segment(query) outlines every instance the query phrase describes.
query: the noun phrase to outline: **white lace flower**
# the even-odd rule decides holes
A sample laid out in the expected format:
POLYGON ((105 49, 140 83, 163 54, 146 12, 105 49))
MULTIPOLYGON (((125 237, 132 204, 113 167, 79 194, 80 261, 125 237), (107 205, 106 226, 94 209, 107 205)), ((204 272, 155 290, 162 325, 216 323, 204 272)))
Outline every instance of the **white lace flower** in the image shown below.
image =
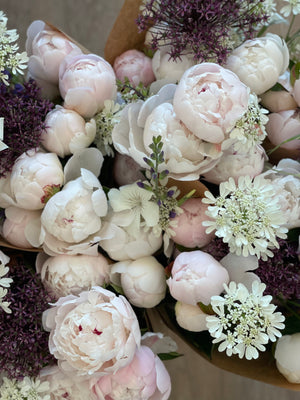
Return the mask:
POLYGON ((264 140, 267 135, 266 131, 265 126, 269 120, 267 116, 268 110, 264 109, 259 106, 257 97, 254 93, 250 95, 249 100, 248 109, 244 115, 236 122, 235 126, 229 135, 229 139, 225 140, 222 145, 222 149, 226 149, 233 144, 235 150, 244 153, 250 151, 254 151, 257 145, 261 144, 264 140))
POLYGON ((284 17, 288 17, 292 12, 294 16, 300 14, 300 0, 282 0, 284 1, 288 3, 288 4, 282 7, 280 11, 280 12, 284 17))
POLYGON ((103 155, 114 156, 112 137, 112 131, 115 125, 120 121, 121 104, 116 103, 112 100, 104 100, 104 109, 94 117, 96 124, 96 136, 94 142, 103 155))
POLYGON ((7 69, 11 70, 12 74, 18 73, 23 74, 23 70, 26 68, 26 64, 28 60, 26 52, 18 53, 18 45, 14 43, 19 37, 15 29, 9 30, 7 28, 7 18, 4 13, 0 10, 0 79, 8 86, 8 76, 5 72, 6 68, 7 69))
POLYGON ((258 358, 259 354, 258 351, 265 351, 265 345, 270 341, 275 342, 281 335, 280 330, 284 328, 283 322, 285 318, 280 312, 275 312, 276 306, 271 304, 272 296, 263 296, 266 285, 257 281, 253 282, 252 287, 252 291, 250 291, 241 283, 237 284, 232 281, 228 286, 224 283, 225 293, 223 296, 213 296, 211 299, 212 308, 216 315, 206 317, 207 328, 214 339, 212 343, 220 343, 218 349, 221 352, 226 350, 226 355, 238 354, 239 358, 245 357, 249 360, 258 358))
POLYGON ((9 261, 9 257, 7 257, 4 253, 0 251, 0 307, 7 313, 11 313, 11 311, 9 307, 10 303, 10 302, 3 301, 4 298, 7 294, 7 289, 2 289, 4 288, 8 288, 10 287, 10 283, 14 281, 10 278, 5 278, 4 276, 8 273, 9 269, 6 265, 9 261))
POLYGON ((205 192, 206 197, 201 201, 212 205, 208 207, 206 214, 210 217, 211 221, 204 221, 202 225, 208 227, 206 232, 209 233, 216 229, 216 237, 223 237, 223 242, 228 243, 230 252, 247 257, 249 254, 254 255, 265 260, 274 254, 269 250, 275 247, 279 247, 276 237, 282 238, 286 238, 287 229, 285 226, 287 217, 281 213, 279 202, 274 194, 274 187, 261 176, 257 176, 253 180, 248 176, 241 176, 236 184, 233 178, 229 178, 229 181, 220 183, 220 196, 216 198, 209 192, 205 192))
POLYGON ((4 376, 2 385, 0 387, 0 400, 36 400, 50 400, 50 394, 47 394, 49 387, 48 381, 41 383, 39 379, 34 380, 26 376, 23 380, 19 381, 15 379, 9 379, 4 376))

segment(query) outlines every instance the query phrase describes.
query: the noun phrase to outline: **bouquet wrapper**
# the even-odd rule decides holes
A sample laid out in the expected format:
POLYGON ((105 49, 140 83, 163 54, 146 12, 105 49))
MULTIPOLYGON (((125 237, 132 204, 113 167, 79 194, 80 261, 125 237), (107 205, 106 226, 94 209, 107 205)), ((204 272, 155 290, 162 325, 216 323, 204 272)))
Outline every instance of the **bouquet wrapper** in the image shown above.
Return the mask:
MULTIPOLYGON (((178 326, 170 317, 168 312, 164 305, 160 305, 154 309, 148 310, 148 315, 155 332, 164 326, 168 328, 184 341, 197 353, 215 366, 232 373, 269 384, 296 391, 300 391, 300 384, 295 384, 289 383, 276 367, 274 359, 270 353, 261 353, 257 360, 252 360, 240 359, 236 356, 229 357, 217 350, 213 351, 211 358, 187 340, 183 332, 178 326)), ((113 64, 115 58, 127 50, 132 49, 142 49, 145 37, 145 33, 139 33, 135 21, 138 16, 142 0, 125 0, 124 3, 109 35, 106 43, 104 55, 106 60, 113 64)), ((195 188, 195 182, 184 182, 184 188, 188 191, 195 188)), ((282 158, 283 154, 278 150, 275 157, 273 156, 271 161, 276 161, 282 158)), ((202 197, 204 193, 200 190, 196 195, 202 197)), ((268 143, 268 149, 272 145, 268 143)), ((178 188, 182 190, 183 186, 178 188)))

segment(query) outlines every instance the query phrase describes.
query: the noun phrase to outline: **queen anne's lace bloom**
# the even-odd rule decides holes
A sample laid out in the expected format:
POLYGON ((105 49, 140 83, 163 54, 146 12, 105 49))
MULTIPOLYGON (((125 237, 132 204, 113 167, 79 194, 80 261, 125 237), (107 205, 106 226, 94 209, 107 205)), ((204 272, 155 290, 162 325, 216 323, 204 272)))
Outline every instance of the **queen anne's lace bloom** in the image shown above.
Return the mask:
POLYGON ((279 312, 274 312, 277 306, 270 304, 272 296, 263 296, 266 285, 257 281, 253 282, 252 287, 252 291, 250 291, 241 283, 237 284, 232 281, 228 286, 224 283, 225 293, 223 296, 213 296, 211 299, 212 308, 216 315, 206 317, 207 327, 212 337, 214 337, 213 343, 220 343, 218 349, 221 352, 225 350, 227 355, 238 354, 239 358, 256 359, 259 355, 258 351, 265 351, 265 345, 270 341, 275 342, 281 335, 280 329, 284 329, 284 316, 279 312))
POLYGON ((0 79, 8 86, 8 76, 6 72, 7 68, 11 70, 13 74, 20 73, 18 74, 23 74, 22 70, 26 68, 26 64, 28 60, 26 52, 18 53, 18 45, 14 43, 19 37, 15 29, 9 30, 7 28, 7 19, 4 13, 0 10, 0 79))
POLYGON ((48 382, 41 383, 39 379, 34 380, 26 376, 23 380, 19 381, 14 379, 10 380, 4 376, 2 385, 0 387, 0 400, 25 400, 50 400, 50 395, 46 393, 48 392, 49 386, 48 382))
POLYGON ((230 252, 245 256, 254 255, 265 260, 273 255, 269 248, 279 247, 276 237, 285 238, 287 230, 283 225, 286 223, 286 218, 280 210, 280 206, 277 199, 274 195, 274 187, 261 176, 257 176, 253 180, 248 176, 239 178, 237 185, 232 177, 229 180, 220 184, 220 195, 216 198, 209 192, 205 192, 206 198, 202 199, 204 203, 211 204, 206 213, 212 220, 203 222, 203 225, 208 227, 206 232, 209 233, 216 229, 216 237, 222 237, 224 243, 228 243, 230 252))
POLYGON ((289 4, 282 7, 280 11, 280 12, 284 17, 288 17, 292 12, 293 15, 297 15, 300 14, 300 0, 282 0, 289 4))

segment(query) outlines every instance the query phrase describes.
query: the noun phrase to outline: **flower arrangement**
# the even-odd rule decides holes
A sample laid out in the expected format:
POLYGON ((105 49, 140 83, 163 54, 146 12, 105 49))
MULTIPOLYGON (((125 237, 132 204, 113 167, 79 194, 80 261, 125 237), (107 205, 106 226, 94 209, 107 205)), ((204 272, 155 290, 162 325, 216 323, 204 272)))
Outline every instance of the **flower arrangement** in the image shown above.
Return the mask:
POLYGON ((292 27, 299 12, 299 1, 286 0, 286 5, 277 12, 275 2, 266 0, 236 2, 212 1, 128 1, 122 9, 133 9, 131 22, 121 13, 108 41, 105 58, 90 53, 58 29, 41 21, 34 21, 27 30, 26 53, 18 54, 16 31, 7 31, 5 14, 0 13, 0 91, 1 151, 0 166, 1 250, 0 254, 1 382, 0 399, 125 399, 168 399, 172 384, 163 360, 178 356, 176 344, 169 338, 152 331, 147 310, 156 309, 169 325, 201 354, 213 359, 217 353, 236 363, 268 359, 274 369, 295 387, 300 383, 299 345, 300 241, 300 158, 299 111, 300 103, 299 32, 292 27), (274 23, 284 23, 291 13, 292 18, 285 38, 265 31, 274 23), (124 24, 127 30, 118 44, 112 48, 111 39, 124 24), (130 24, 135 26, 136 34, 132 36, 130 24))

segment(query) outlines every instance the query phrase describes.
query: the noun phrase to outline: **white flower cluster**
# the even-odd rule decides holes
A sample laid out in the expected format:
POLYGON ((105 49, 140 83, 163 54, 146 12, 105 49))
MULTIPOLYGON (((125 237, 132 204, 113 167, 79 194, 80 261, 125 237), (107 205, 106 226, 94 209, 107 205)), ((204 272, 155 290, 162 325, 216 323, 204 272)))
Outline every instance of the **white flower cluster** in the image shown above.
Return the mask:
POLYGON ((300 14, 300 0, 282 0, 289 4, 282 7, 280 11, 281 15, 282 13, 284 17, 286 17, 290 16, 291 12, 293 15, 297 15, 300 14))
POLYGON ((228 142, 233 143, 234 150, 242 152, 249 151, 253 152, 256 148, 256 146, 262 143, 267 135, 265 127, 268 121, 268 117, 267 116, 268 110, 261 108, 258 103, 258 97, 254 94, 250 94, 249 101, 248 109, 241 119, 237 121, 235 126, 229 135, 229 139, 225 141, 228 142))
POLYGON ((26 52, 18 53, 18 45, 14 43, 19 37, 15 29, 9 30, 7 28, 7 19, 4 13, 0 10, 0 79, 6 84, 8 84, 8 76, 5 70, 8 69, 14 74, 18 73, 23 74, 23 70, 27 67, 26 62, 27 64, 28 58, 26 52))
POLYGON ((9 379, 4 376, 2 385, 0 387, 0 400, 12 400, 10 399, 19 400, 50 400, 50 395, 46 394, 49 389, 49 383, 45 382, 41 383, 39 379, 34 380, 26 376, 23 380, 19 381, 13 379, 9 379))
POLYGON ((256 359, 259 355, 258 351, 265 351, 265 345, 270 341, 275 342, 277 338, 282 336, 279 330, 284 328, 283 322, 285 318, 280 312, 274 312, 277 306, 270 304, 272 296, 263 296, 266 285, 255 280, 252 285, 252 291, 249 292, 247 288, 241 283, 230 282, 228 286, 224 284, 226 294, 222 296, 213 296, 211 299, 211 305, 216 315, 206 317, 207 327, 212 337, 214 337, 213 343, 220 343, 218 350, 221 352, 225 350, 227 355, 238 354, 239 358, 256 359))
POLYGON ((120 104, 116 103, 112 100, 104 100, 104 109, 94 117, 96 121, 96 126, 97 130, 96 135, 94 142, 103 155, 114 156, 114 153, 112 143, 112 131, 114 127, 119 121, 121 108, 120 104))
POLYGON ((10 283, 13 281, 11 278, 4 278, 4 276, 8 273, 9 269, 9 268, 5 266, 9 261, 9 257, 7 257, 4 253, 0 251, 0 307, 7 313, 11 313, 11 311, 9 307, 10 303, 6 301, 3 301, 3 299, 6 295, 8 290, 6 289, 10 287, 10 283))
POLYGON ((275 236, 285 239, 287 230, 283 225, 286 223, 286 217, 282 214, 278 200, 274 195, 274 186, 260 176, 255 177, 252 181, 249 176, 241 176, 238 181, 237 185, 232 177, 229 180, 220 184, 220 196, 216 198, 209 192, 205 192, 206 197, 202 202, 213 205, 208 207, 206 214, 210 217, 211 221, 204 221, 202 225, 208 227, 206 232, 209 233, 216 229, 216 237, 223 237, 223 242, 228 243, 231 252, 246 257, 249 255, 255 255, 264 260, 274 255, 269 249, 279 246, 275 236))

